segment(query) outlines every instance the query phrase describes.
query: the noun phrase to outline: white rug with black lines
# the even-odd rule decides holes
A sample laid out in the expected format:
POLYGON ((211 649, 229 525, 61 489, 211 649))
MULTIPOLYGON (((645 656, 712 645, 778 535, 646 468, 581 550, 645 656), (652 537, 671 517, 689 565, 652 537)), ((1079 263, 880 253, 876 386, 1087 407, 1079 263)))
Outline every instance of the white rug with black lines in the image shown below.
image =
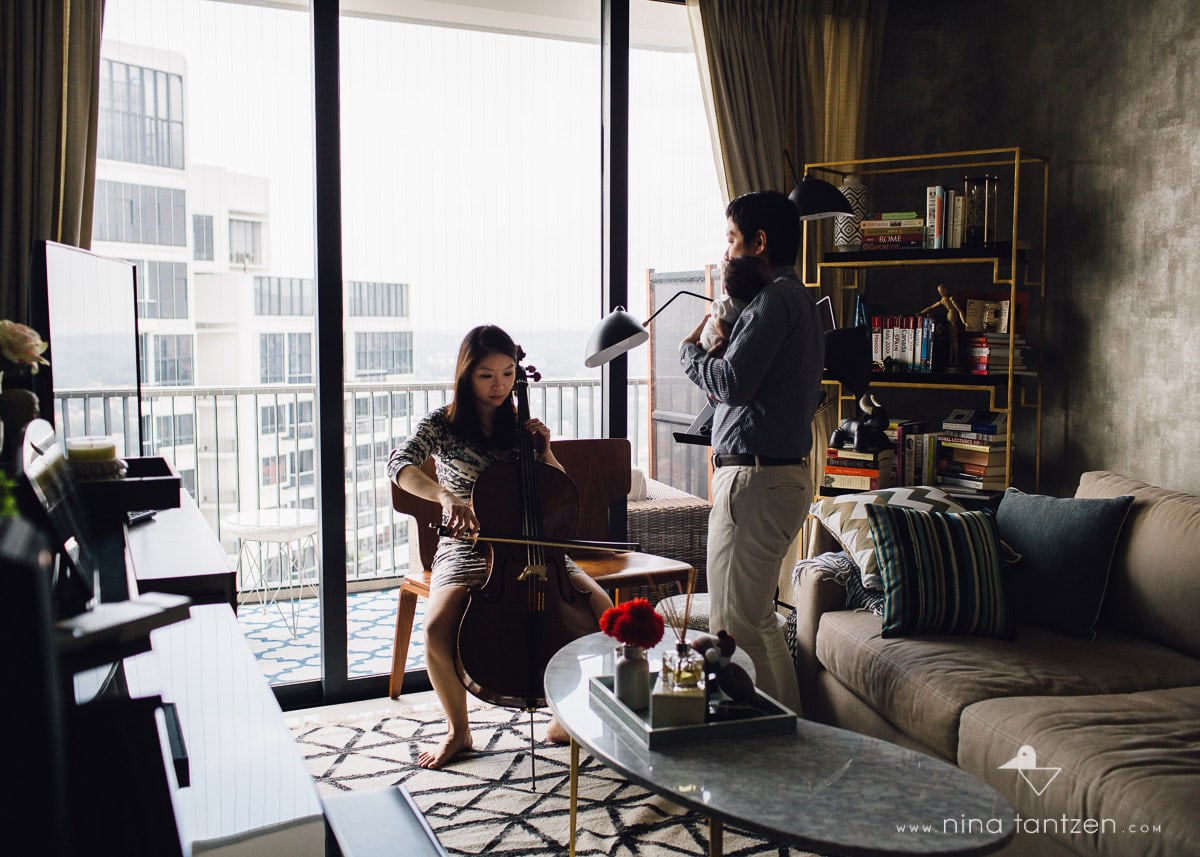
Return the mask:
MULTIPOLYGON (((544 741, 548 712, 539 711, 532 716, 535 758, 530 760, 530 715, 524 712, 477 704, 471 711, 474 750, 439 770, 420 769, 415 762, 419 749, 439 743, 446 733, 442 710, 436 705, 363 715, 346 721, 293 723, 293 731, 321 793, 406 785, 450 855, 492 854, 507 857, 560 857, 568 852, 569 814, 569 748, 544 741)), ((688 811, 629 782, 583 753, 580 766, 577 851, 579 857, 622 855, 669 857, 708 854, 708 818, 688 811)), ((809 853, 774 844, 726 825, 723 852, 728 857, 804 857, 809 853)))

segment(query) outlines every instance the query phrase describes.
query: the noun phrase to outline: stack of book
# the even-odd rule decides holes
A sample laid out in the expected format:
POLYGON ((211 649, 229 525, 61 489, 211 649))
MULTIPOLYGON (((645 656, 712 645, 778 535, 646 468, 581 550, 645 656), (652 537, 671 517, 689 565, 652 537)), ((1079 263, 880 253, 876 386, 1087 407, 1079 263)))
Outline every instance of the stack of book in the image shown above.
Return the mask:
POLYGON ((1014 374, 1030 375, 1035 374, 1026 363, 1029 347, 1024 338, 1014 335, 1011 346, 1009 333, 993 333, 967 332, 960 341, 960 366, 973 374, 983 375, 1008 374, 1010 356, 1014 374))
POLYGON ((898 419, 892 421, 884 432, 895 443, 896 451, 895 484, 899 486, 933 485, 936 473, 936 443, 938 432, 930 430, 928 421, 920 419, 898 419))
POLYGON ((925 220, 914 211, 886 212, 869 214, 859 223, 863 250, 899 249, 919 249, 924 246, 925 220))
POLYGON ((1004 490, 1006 486, 1006 466, 1009 448, 1007 437, 1007 414, 1000 412, 955 409, 943 420, 937 442, 936 465, 936 484, 952 492, 985 493, 1004 490))
POLYGON ((857 451, 851 446, 827 448, 823 484, 824 488, 860 491, 892 487, 895 483, 895 448, 890 448, 874 451, 857 451))

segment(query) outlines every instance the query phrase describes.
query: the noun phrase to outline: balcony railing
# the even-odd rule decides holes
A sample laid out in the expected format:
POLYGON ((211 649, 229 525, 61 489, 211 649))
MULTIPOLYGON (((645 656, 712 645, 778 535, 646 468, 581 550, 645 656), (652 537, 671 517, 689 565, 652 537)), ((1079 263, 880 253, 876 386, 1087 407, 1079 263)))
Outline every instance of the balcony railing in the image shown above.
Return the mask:
MULTIPOLYGON (((316 506, 317 439, 313 385, 145 388, 142 392, 141 454, 166 458, 230 555, 231 564, 237 560, 238 540, 223 531, 222 522, 232 514, 246 510, 316 506)), ((351 583, 391 578, 409 570, 408 524, 393 513, 385 465, 391 449, 405 439, 423 415, 449 401, 453 388, 444 384, 370 383, 346 384, 343 431, 345 449, 347 581, 351 583)), ((56 391, 54 420, 63 436, 114 435, 124 438, 124 450, 136 450, 139 437, 136 398, 127 391, 92 389, 56 391)), ((601 432, 600 381, 583 379, 529 384, 530 411, 549 425, 555 438, 597 437, 601 432)), ((647 384, 638 378, 628 388, 633 459, 644 467, 647 451, 647 384)), ((303 561, 311 572, 316 552, 308 551, 303 561)), ((267 584, 279 570, 268 568, 267 584)))

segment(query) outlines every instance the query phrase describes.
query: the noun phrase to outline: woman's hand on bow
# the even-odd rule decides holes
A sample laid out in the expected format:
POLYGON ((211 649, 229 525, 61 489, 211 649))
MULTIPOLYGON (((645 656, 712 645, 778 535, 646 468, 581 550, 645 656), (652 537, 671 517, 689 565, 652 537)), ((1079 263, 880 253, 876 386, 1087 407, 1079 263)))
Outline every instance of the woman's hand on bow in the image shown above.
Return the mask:
POLYGON ((480 524, 469 504, 463 502, 447 491, 441 502, 443 513, 443 525, 453 537, 472 537, 479 534, 480 524))

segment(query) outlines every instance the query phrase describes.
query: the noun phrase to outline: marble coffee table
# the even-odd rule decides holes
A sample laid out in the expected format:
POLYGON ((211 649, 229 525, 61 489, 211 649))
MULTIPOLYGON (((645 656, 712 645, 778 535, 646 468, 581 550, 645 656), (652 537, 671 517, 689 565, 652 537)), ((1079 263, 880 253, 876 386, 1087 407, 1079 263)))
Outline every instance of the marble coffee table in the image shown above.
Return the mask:
POLYGON ((579 748, 629 779, 679 805, 705 814, 710 820, 709 855, 721 857, 723 824, 728 823, 774 841, 828 854, 847 855, 985 855, 1000 849, 1015 835, 1014 810, 997 791, 953 765, 881 740, 798 718, 794 734, 723 737, 650 750, 609 712, 590 701, 589 678, 613 673, 615 641, 600 632, 577 639, 558 652, 548 664, 544 683, 549 706, 571 738, 570 856, 575 856, 579 748))

